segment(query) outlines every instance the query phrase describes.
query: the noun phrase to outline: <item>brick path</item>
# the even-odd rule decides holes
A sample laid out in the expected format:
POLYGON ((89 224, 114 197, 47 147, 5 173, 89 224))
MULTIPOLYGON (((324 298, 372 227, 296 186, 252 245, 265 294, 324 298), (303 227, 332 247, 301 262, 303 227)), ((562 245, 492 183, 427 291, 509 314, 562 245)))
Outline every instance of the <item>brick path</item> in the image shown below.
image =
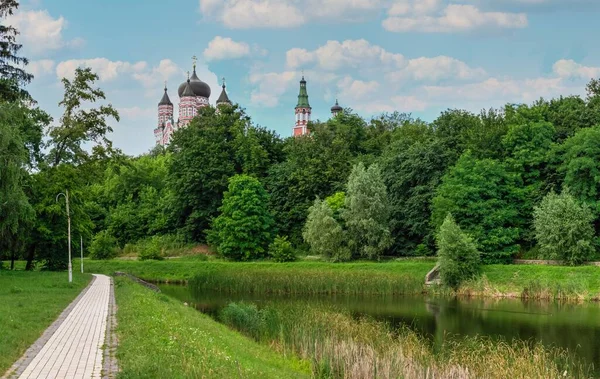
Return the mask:
POLYGON ((19 377, 23 379, 60 378, 102 378, 103 353, 109 308, 111 279, 107 276, 94 274, 95 280, 75 305, 41 349, 26 366, 19 377))

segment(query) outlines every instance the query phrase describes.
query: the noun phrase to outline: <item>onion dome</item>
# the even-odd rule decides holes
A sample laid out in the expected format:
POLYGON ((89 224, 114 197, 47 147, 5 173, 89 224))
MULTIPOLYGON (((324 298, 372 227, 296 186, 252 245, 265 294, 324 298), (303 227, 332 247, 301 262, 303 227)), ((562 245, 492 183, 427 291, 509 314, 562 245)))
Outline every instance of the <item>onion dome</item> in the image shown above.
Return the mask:
POLYGON ((222 91, 219 97, 216 102, 217 105, 222 104, 227 104, 231 105, 232 104, 229 98, 228 97, 226 90, 225 80, 223 77, 222 91))
POLYGON ((335 105, 331 107, 331 111, 332 113, 336 113, 342 111, 343 109, 339 104, 337 98, 335 104, 335 105))
POLYGON ((163 96, 158 105, 160 106, 165 105, 170 105, 172 106, 173 104, 170 99, 167 93, 167 88, 165 84, 164 92, 163 96))
POLYGON ((180 94, 180 97, 195 97, 195 95, 192 89, 191 85, 191 81, 189 78, 186 83, 183 84, 185 85, 183 90, 180 94))
MULTIPOLYGON (((189 80, 192 91, 195 96, 199 96, 204 97, 209 99, 211 92, 210 86, 206 83, 199 79, 196 73, 195 64, 194 66, 193 73, 189 80)), ((182 97, 183 92, 187 83, 183 82, 179 87, 178 92, 180 97, 182 97)))

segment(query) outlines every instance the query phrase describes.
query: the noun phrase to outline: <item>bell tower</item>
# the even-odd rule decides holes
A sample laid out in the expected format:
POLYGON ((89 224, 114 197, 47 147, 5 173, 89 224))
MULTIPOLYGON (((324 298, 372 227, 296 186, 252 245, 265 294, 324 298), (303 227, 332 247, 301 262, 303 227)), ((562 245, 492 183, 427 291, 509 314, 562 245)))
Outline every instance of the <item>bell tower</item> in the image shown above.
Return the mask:
POLYGON ((293 129, 293 136, 300 136, 308 134, 309 132, 307 125, 311 118, 311 112, 312 108, 310 107, 306 85, 306 81, 303 74, 300 83, 300 88, 298 98, 298 102, 295 108, 295 125, 293 129))

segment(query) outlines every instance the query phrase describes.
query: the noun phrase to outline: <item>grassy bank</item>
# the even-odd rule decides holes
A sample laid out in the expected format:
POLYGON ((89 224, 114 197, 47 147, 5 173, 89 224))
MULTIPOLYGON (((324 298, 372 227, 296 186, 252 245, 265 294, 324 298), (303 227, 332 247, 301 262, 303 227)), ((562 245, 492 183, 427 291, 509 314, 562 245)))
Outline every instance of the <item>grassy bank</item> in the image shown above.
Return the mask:
POLYGON ((198 377, 231 378, 297 378, 310 377, 310 363, 293 358, 287 358, 231 330, 208 317, 162 294, 157 294, 124 278, 116 278, 116 299, 118 306, 118 332, 119 344, 117 354, 122 371, 119 378, 146 378, 150 376, 158 378, 185 378, 198 377))
MULTIPOLYGON (((163 282, 189 282, 196 290, 208 289, 229 292, 323 293, 399 294, 418 293, 425 291, 441 294, 451 294, 443 288, 424 287, 424 275, 434 266, 434 262, 411 260, 380 263, 349 263, 337 264, 322 262, 273 263, 267 262, 242 263, 200 260, 187 258, 161 261, 86 261, 86 271, 110 274, 116 271, 124 271, 147 280, 163 282)), ((503 297, 520 297, 540 299, 598 300, 600 296, 600 267, 592 266, 575 267, 522 265, 492 265, 483 267, 481 278, 465 283, 456 293, 465 296, 503 297)))
POLYGON ((69 284, 66 272, 42 272, 4 271, 0 270, 0 374, 4 373, 46 329, 81 291, 91 279, 90 275, 73 273, 73 283, 69 284))
POLYGON ((593 373, 590 368, 574 363, 567 352, 559 349, 546 349, 540 344, 530 345, 523 342, 500 342, 478 337, 469 337, 458 340, 449 340, 435 350, 431 344, 407 328, 397 330, 384 323, 365 318, 357 320, 347 313, 334 309, 314 308, 309 305, 271 306, 259 310, 253 305, 241 303, 232 303, 221 311, 220 318, 224 323, 261 342, 285 353, 294 352, 304 359, 312 360, 313 377, 362 379, 363 378, 535 378, 590 377, 593 373))

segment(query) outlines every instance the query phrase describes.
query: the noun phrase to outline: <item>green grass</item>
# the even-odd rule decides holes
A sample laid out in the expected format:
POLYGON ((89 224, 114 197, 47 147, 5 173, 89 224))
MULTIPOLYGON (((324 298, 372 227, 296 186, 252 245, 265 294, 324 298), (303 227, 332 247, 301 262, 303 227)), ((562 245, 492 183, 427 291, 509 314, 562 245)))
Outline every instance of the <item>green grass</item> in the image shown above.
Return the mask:
MULTIPOLYGON (((425 291, 450 296, 450 291, 440 288, 426 288, 423 284, 425 275, 436 263, 431 261, 411 260, 382 262, 336 263, 302 261, 290 263, 257 262, 241 263, 183 258, 160 261, 85 261, 86 271, 110 274, 116 271, 124 271, 150 281, 163 282, 188 282, 198 290, 207 289, 231 292, 322 293, 377 294, 413 294, 425 291)), ((491 265, 482 267, 482 276, 478 279, 464 284, 456 293, 465 296, 503 297, 523 297, 544 299, 600 300, 600 267, 592 266, 573 267, 534 265, 491 265)))
POLYGON ((224 378, 301 378, 310 376, 310 363, 291 357, 287 358, 233 331, 191 308, 163 294, 157 294, 124 278, 116 278, 116 299, 118 307, 118 325, 117 329, 119 341, 117 356, 121 370, 119 378, 201 378, 205 377, 224 378))
POLYGON ((91 278, 88 274, 73 274, 73 283, 69 284, 66 272, 33 272, 0 270, 0 374, 5 372, 45 330, 80 292, 88 283, 91 278))

